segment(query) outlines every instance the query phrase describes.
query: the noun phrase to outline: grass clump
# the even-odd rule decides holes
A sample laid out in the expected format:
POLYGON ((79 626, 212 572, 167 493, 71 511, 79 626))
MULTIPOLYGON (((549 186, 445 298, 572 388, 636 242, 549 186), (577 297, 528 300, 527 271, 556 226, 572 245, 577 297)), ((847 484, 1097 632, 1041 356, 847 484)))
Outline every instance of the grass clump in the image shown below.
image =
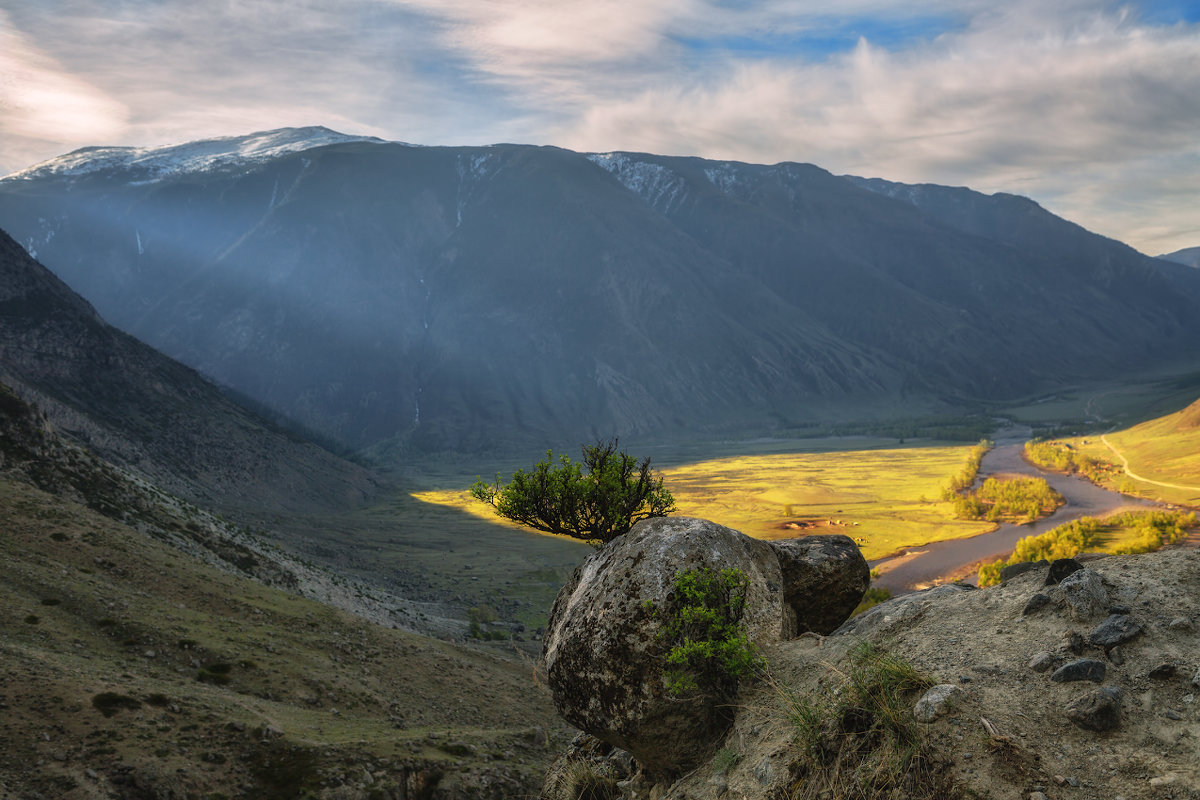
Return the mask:
POLYGON ((122 710, 135 710, 141 708, 142 702, 136 698, 114 692, 104 692, 93 696, 92 705, 105 717, 111 717, 122 710))
MULTIPOLYGON (((679 571, 674 577, 673 589, 668 599, 668 606, 662 613, 663 626, 657 636, 668 646, 664 670, 668 693, 680 698, 696 691, 714 692, 730 696, 736 694, 738 683, 763 669, 764 662, 753 643, 749 639, 742 621, 749 578, 740 569, 732 568, 717 572, 708 568, 679 571)), ((659 610, 650 607, 651 614, 658 616, 659 610)))
POLYGON ((616 800, 622 796, 615 777, 606 774, 586 761, 575 760, 567 764, 560 778, 560 790, 554 795, 575 800, 616 800))
POLYGON ((945 765, 934 760, 911 711, 919 694, 934 682, 904 659, 881 650, 869 642, 862 642, 849 653, 849 668, 833 691, 811 695, 785 688, 781 690, 786 715, 802 757, 787 800, 804 800, 827 797, 862 800, 893 796, 919 800, 959 797, 945 765))
POLYGON ((727 747, 721 747, 713 756, 710 762, 710 765, 715 775, 722 775, 726 774, 736 766, 741 760, 741 755, 737 750, 727 747))

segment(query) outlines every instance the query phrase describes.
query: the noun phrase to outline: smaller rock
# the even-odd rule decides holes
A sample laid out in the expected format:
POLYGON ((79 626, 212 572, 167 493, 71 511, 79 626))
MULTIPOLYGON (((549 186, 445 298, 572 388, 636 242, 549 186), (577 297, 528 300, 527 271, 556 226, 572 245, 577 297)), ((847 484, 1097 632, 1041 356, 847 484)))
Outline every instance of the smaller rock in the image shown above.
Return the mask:
POLYGON ((1006 582, 1012 578, 1031 570, 1036 566, 1035 562, 1029 561, 1025 561, 1003 566, 1000 572, 1000 578, 1001 582, 1006 582))
POLYGON ((1051 564, 1044 585, 1049 586, 1059 584, 1063 579, 1077 571, 1083 569, 1083 566, 1076 560, 1068 558, 1054 560, 1051 564))
POLYGON ((1193 676, 1191 680, 1192 685, 1200 689, 1200 670, 1199 668, 1193 676))
POLYGON ((1030 615, 1040 610, 1044 607, 1049 604, 1051 598, 1047 594, 1039 592, 1033 595, 1026 604, 1022 611, 1022 615, 1030 615))
POLYGON ((1067 784, 1074 788, 1079 787, 1080 783, 1078 779, 1070 776, 1066 778, 1067 784))
POLYGON ((1119 666, 1124 663, 1124 650, 1119 646, 1114 646, 1107 651, 1107 656, 1112 663, 1119 666))
POLYGON ((753 772, 754 776, 760 784, 765 786, 770 783, 773 773, 771 761, 769 756, 764 756, 754 768, 753 772))
POLYGON ((963 691, 953 684, 940 684, 931 688, 917 701, 913 713, 916 720, 923 723, 930 723, 949 712, 963 691))
POLYGON ((1128 614, 1132 612, 1129 606, 1121 604, 1114 604, 1109 607, 1108 612, 1110 614, 1128 614))
POLYGON ((1178 777, 1173 773, 1168 773, 1167 775, 1155 777, 1150 779, 1149 783, 1152 788, 1169 785, 1175 783, 1178 777))
POLYGON ((1148 672, 1148 677, 1152 679, 1167 679, 1175 676, 1177 669, 1176 665, 1172 663, 1161 663, 1148 672))
POLYGON ((1120 725, 1121 691, 1114 687, 1103 687, 1094 690, 1071 701, 1064 709, 1066 716, 1073 724, 1085 729, 1097 731, 1110 730, 1120 725))
POLYGON ((1030 669, 1036 672, 1041 673, 1045 672, 1051 668, 1056 660, 1053 654, 1047 651, 1042 651, 1033 656, 1028 665, 1030 669))
POLYGON ((1097 615, 1107 608, 1109 599, 1101 577, 1096 571, 1088 569, 1079 569, 1062 578, 1058 586, 1071 617, 1078 620, 1085 620, 1097 615))
POLYGON ((1086 647, 1086 642, 1083 636, 1075 631, 1069 631, 1063 638, 1063 642, 1060 646, 1060 650, 1077 655, 1081 654, 1086 647))
POLYGON ((1089 641, 1093 644, 1107 649, 1130 640, 1142 632, 1142 628, 1127 615, 1110 615, 1089 634, 1089 641))
POLYGON ((1183 720, 1183 716, 1178 712, 1172 709, 1165 712, 1165 716, 1169 719, 1177 721, 1183 720))
POLYGON ((1029 793, 1028 800, 1047 800, 1047 796, 1042 792, 1037 791, 1029 793))
POLYGON ((97 780, 99 776, 95 770, 91 768, 87 768, 85 771, 85 776, 92 780, 97 780))
POLYGON ((1181 616, 1175 618, 1168 624, 1168 628, 1173 631, 1184 632, 1188 632, 1193 630, 1194 626, 1190 618, 1181 616))
POLYGON ((1055 682, 1067 682, 1088 680, 1098 683, 1103 682, 1106 671, 1105 663, 1099 660, 1085 658, 1075 660, 1058 668, 1049 678, 1055 682))

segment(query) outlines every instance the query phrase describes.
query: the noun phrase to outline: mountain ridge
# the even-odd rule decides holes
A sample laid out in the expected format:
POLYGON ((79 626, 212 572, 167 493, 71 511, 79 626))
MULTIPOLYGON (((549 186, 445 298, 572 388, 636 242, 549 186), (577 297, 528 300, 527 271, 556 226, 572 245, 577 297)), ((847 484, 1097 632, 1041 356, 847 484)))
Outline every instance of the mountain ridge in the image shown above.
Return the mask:
POLYGON ((74 176, 49 174, 0 181, 0 222, 118 325, 280 414, 349 448, 403 459, 405 452, 543 446, 587 438, 755 435, 791 431, 833 420, 965 410, 1107 375, 1195 357, 1200 278, 1058 219, 1028 200, 938 189, 939 204, 915 204, 807 164, 756 165, 629 153, 583 154, 548 146, 418 147, 375 141, 350 141, 279 154, 239 169, 206 169, 142 181, 134 171, 110 166, 74 176))

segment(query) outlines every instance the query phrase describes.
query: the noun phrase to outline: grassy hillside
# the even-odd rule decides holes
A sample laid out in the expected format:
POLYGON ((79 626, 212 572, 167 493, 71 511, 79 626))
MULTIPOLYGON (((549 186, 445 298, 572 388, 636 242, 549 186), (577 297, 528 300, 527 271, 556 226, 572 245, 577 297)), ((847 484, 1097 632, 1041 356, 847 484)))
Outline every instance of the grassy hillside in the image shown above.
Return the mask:
POLYGON ((1051 441, 1042 448, 1047 451, 1042 461, 1053 459, 1070 468, 1073 463, 1090 461, 1093 466, 1087 470, 1090 477, 1106 487, 1147 498, 1200 508, 1200 400, 1182 410, 1115 432, 1051 441))
POLYGON ((242 788, 256 798, 289 798, 340 784, 383 790, 438 784, 445 788, 487 781, 518 797, 537 785, 547 757, 547 732, 557 723, 549 700, 535 683, 530 665, 485 650, 466 648, 378 626, 323 605, 219 571, 87 508, 6 477, 0 480, 0 556, 6 568, 0 588, 0 648, 5 666, 0 686, 4 723, 0 730, 0 785, 14 796, 90 796, 107 790, 121 796, 235 797, 242 788))

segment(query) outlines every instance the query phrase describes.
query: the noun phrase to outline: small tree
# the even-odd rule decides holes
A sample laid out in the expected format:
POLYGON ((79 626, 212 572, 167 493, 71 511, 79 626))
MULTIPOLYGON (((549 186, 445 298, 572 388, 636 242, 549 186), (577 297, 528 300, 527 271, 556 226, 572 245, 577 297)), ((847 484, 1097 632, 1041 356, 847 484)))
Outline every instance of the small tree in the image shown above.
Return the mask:
POLYGON ((491 504, 499 515, 540 531, 567 535, 597 544, 606 543, 628 531, 635 523, 645 518, 663 516, 675 510, 674 497, 663 487, 663 478, 651 472, 649 457, 639 463, 636 458, 618 450, 615 440, 582 446, 582 463, 576 463, 561 455, 556 462, 552 451, 529 472, 518 470, 507 485, 502 485, 498 474, 493 485, 478 479, 471 488, 471 494, 477 499, 491 504))

